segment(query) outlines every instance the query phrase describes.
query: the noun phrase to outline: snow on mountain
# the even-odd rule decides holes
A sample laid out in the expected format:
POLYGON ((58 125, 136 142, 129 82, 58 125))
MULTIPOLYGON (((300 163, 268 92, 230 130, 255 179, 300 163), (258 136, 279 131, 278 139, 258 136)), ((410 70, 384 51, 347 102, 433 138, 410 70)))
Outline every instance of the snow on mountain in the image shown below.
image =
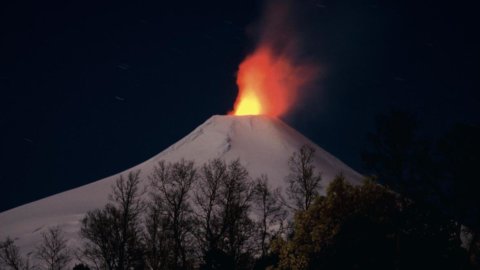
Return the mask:
POLYGON ((145 183, 148 175, 159 161, 175 162, 181 159, 194 160, 198 166, 214 158, 220 158, 230 161, 238 158, 247 169, 252 177, 257 177, 264 173, 269 176, 271 187, 282 187, 288 172, 288 158, 303 145, 308 144, 315 148, 315 166, 322 174, 324 188, 339 172, 343 173, 347 180, 352 183, 360 183, 362 176, 280 120, 264 116, 213 116, 184 138, 152 158, 132 168, 120 173, 80 187, 57 194, 10 210, 0 213, 0 239, 10 236, 25 254, 32 251, 41 238, 41 233, 50 227, 58 225, 63 229, 72 246, 77 245, 80 220, 87 211, 104 206, 108 199, 108 195, 114 182, 120 174, 126 174, 132 170, 140 170, 145 183))

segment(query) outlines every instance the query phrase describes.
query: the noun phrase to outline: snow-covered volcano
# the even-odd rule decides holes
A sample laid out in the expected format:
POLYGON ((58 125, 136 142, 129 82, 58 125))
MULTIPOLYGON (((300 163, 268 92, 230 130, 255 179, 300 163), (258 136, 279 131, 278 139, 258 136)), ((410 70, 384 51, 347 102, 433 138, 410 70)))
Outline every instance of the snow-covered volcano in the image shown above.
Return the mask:
POLYGON ((125 174, 132 170, 140 170, 145 183, 154 166, 161 160, 172 162, 182 159, 194 160, 198 166, 214 158, 219 158, 229 161, 238 158, 247 169, 252 177, 257 177, 263 174, 268 175, 272 187, 284 186, 284 180, 288 173, 288 168, 287 164, 289 157, 303 145, 308 144, 315 148, 315 166, 322 174, 324 188, 339 172, 343 173, 347 180, 352 183, 360 183, 362 176, 280 120, 264 116, 213 116, 184 138, 152 158, 132 168, 120 173, 80 187, 45 198, 10 210, 0 213, 0 239, 10 236, 25 254, 32 249, 40 239, 42 232, 52 226, 61 226, 72 245, 76 244, 81 219, 86 212, 93 209, 103 207, 108 200, 108 195, 115 180, 121 173, 125 174))

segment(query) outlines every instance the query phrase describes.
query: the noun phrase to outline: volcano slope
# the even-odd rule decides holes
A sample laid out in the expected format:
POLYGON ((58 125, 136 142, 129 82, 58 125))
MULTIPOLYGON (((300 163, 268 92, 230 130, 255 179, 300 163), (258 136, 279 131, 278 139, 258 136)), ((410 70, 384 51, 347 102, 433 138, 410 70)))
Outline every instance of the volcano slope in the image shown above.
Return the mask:
POLYGON ((26 204, 4 212, 0 213, 0 239, 4 239, 8 236, 15 240, 22 253, 29 254, 41 240, 41 234, 52 226, 59 226, 64 232, 70 246, 77 246, 80 240, 79 233, 82 218, 87 211, 103 207, 108 201, 108 196, 115 181, 121 174, 126 175, 129 171, 140 170, 143 184, 148 184, 148 176, 159 161, 174 162, 182 159, 193 160, 197 166, 216 158, 228 161, 239 159, 249 172, 251 177, 255 178, 263 174, 268 176, 271 188, 284 187, 285 179, 289 172, 288 165, 288 159, 304 145, 309 145, 315 149, 314 164, 317 170, 322 176, 322 185, 323 189, 330 183, 337 174, 342 173, 348 182, 355 184, 362 182, 362 176, 295 130, 280 120, 265 116, 213 116, 185 137, 165 150, 148 160, 132 168, 111 176, 86 185, 26 204))

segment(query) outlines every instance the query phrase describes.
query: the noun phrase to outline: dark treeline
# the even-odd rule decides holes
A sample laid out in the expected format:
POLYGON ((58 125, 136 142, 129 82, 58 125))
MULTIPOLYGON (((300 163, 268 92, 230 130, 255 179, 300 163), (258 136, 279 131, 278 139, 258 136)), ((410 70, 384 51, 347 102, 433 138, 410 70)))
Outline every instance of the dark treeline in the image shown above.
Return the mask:
POLYGON ((480 198, 479 194, 480 186, 477 167, 480 163, 480 126, 473 124, 457 123, 443 134, 427 134, 422 128, 422 124, 416 115, 403 111, 394 110, 377 117, 376 131, 369 134, 369 147, 362 154, 363 159, 367 170, 372 173, 378 182, 415 201, 419 205, 426 209, 432 209, 458 222, 461 226, 457 226, 458 234, 463 235, 463 244, 468 254, 469 263, 476 269, 480 269, 480 198))
POLYGON ((42 269, 60 270, 68 268, 75 261, 75 270, 98 269, 117 270, 142 269, 478 269, 477 259, 479 243, 475 217, 477 208, 475 196, 463 198, 459 195, 467 180, 457 178, 469 176, 465 169, 472 162, 462 147, 472 147, 471 143, 478 138, 470 135, 472 131, 454 130, 439 142, 436 149, 416 137, 414 119, 405 114, 392 113, 380 119, 377 131, 370 136, 372 145, 364 154, 365 161, 374 175, 359 185, 349 184, 340 173, 322 193, 322 174, 314 167, 315 150, 305 145, 289 158, 290 173, 285 178, 285 191, 270 188, 266 174, 254 180, 239 160, 228 162, 216 159, 198 166, 191 161, 183 160, 173 163, 159 162, 150 175, 143 176, 139 170, 118 178, 112 188, 108 204, 102 208, 88 212, 82 220, 80 234, 83 245, 74 251, 68 247, 60 229, 56 226, 44 233, 42 242, 35 250, 35 265, 20 253, 13 240, 7 239, 0 243, 0 268, 19 270, 42 269))

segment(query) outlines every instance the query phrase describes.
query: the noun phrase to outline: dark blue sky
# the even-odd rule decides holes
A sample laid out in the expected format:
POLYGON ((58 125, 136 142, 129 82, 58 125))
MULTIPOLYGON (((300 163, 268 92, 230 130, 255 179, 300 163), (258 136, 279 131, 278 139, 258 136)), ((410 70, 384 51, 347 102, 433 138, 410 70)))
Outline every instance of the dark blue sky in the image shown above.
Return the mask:
MULTIPOLYGON (((236 95, 235 72, 239 63, 255 45, 255 29, 262 10, 261 0, 230 1, 154 1, 150 3, 134 1, 65 1, 47 4, 43 1, 1 2, 0 10, 0 211, 103 178, 144 161, 180 139, 212 115, 225 113, 231 109, 236 95)), ((375 0, 327 1, 299 0, 298 30, 303 42, 302 56, 317 62, 324 69, 324 79, 311 87, 315 97, 303 101, 285 121, 357 170, 362 171, 359 153, 365 144, 366 133, 372 130, 375 115, 393 108, 415 112, 419 117, 427 134, 439 134, 456 122, 478 123, 480 106, 479 91, 480 57, 478 4, 473 1, 385 1, 375 0)))

